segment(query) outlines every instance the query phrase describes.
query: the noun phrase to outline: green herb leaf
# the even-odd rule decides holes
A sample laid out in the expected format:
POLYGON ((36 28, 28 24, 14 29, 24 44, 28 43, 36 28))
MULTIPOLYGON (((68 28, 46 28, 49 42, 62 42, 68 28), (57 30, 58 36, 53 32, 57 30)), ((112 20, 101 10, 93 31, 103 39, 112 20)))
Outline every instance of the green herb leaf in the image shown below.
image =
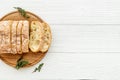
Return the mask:
POLYGON ((25 13, 27 12, 23 9, 19 7, 13 7, 18 10, 19 13, 25 18, 31 18, 25 13))
POLYGON ((38 64, 40 65, 36 68, 35 68, 33 72, 37 72, 36 71, 40 72, 41 69, 44 64, 45 63, 40 63, 42 64, 38 64))
POLYGON ((38 68, 39 73, 41 69, 44 64, 45 63, 41 63, 38 67, 38 68))
POLYGON ((38 69, 39 68, 35 68, 33 72, 36 72, 38 69))
POLYGON ((30 62, 20 59, 21 60, 17 61, 16 69, 19 69, 24 66, 28 64, 30 62))

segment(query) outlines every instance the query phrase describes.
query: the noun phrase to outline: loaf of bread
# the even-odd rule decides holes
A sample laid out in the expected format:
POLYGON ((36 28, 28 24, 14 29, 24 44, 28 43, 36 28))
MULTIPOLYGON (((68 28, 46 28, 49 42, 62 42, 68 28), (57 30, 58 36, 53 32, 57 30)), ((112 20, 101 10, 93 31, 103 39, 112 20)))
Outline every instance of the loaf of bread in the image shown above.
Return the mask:
POLYGON ((0 54, 8 53, 15 54, 21 54, 29 52, 29 46, 28 48, 29 42, 29 22, 24 20, 19 21, 15 21, 10 20, 6 21, 0 21, 0 54))
POLYGON ((26 53, 29 52, 29 48, 32 52, 47 52, 48 48, 50 47, 51 39, 52 39, 51 35, 51 31, 49 25, 46 23, 42 23, 38 21, 32 21, 29 27, 29 21, 23 20, 19 21, 1 21, 0 24, 0 45, 1 43, 0 48, 0 54, 5 53, 20 54, 26 53))

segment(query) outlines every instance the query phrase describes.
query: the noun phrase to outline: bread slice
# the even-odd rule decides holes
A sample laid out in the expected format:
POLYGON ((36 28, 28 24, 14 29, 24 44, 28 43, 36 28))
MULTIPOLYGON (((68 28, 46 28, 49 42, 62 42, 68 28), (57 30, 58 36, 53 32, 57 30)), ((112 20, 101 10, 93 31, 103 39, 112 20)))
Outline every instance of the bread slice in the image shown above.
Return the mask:
POLYGON ((16 37, 17 33, 16 29, 17 30, 18 21, 13 21, 11 28, 11 47, 12 45, 11 50, 12 55, 13 54, 17 54, 17 38, 16 37))
POLYGON ((3 26, 1 27, 4 28, 2 32, 3 32, 2 39, 1 49, 1 53, 11 53, 11 30, 10 32, 11 28, 12 21, 3 21, 1 22, 3 26))
POLYGON ((42 24, 38 21, 33 21, 31 22, 30 31, 30 40, 29 47, 32 52, 39 52, 42 47, 43 43, 42 36, 43 38, 43 33, 44 33, 42 24))
POLYGON ((47 51, 49 47, 51 42, 51 37, 52 39, 51 35, 51 31, 49 25, 46 23, 41 23, 38 21, 32 21, 30 29, 31 30, 30 35, 30 41, 29 48, 30 48, 32 52, 40 52, 38 51, 42 52, 46 52, 47 51))
POLYGON ((46 52, 50 46, 52 38, 51 33, 51 31, 49 25, 46 23, 42 23, 42 25, 44 29, 42 30, 44 30, 43 39, 42 37, 43 43, 42 48, 39 50, 42 52, 46 52))
POLYGON ((22 28, 23 24, 22 26, 23 22, 24 21, 20 21, 18 22, 17 31, 17 37, 16 35, 17 41, 17 52, 18 54, 22 54, 22 35, 21 37, 22 32, 22 28))
POLYGON ((29 22, 27 21, 23 21, 22 34, 22 52, 25 53, 29 52, 29 22))

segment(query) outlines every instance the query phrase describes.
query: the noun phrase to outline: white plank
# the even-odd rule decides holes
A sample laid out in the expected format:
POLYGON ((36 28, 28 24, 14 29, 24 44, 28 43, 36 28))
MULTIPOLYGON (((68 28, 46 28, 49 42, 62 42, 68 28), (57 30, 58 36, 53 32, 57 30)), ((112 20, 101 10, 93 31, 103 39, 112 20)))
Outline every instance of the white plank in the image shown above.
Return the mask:
POLYGON ((54 79, 88 79, 105 80, 119 80, 120 76, 120 70, 119 63, 120 57, 119 59, 120 54, 115 54, 117 53, 112 54, 100 53, 102 54, 87 53, 75 54, 57 53, 48 53, 44 59, 41 61, 45 63, 40 73, 32 73, 32 72, 37 65, 38 67, 38 64, 32 67, 24 69, 18 70, 18 71, 13 68, 12 68, 8 66, 2 62, 0 60, 0 74, 0 79, 5 80, 11 79, 14 80, 26 80, 24 79, 31 80, 40 80, 49 79, 47 80, 54 79))
POLYGON ((1 14, 0 12, 0 17, 4 15, 9 12, 15 10, 11 7, 18 6, 22 7, 24 8, 39 15, 40 16, 46 21, 51 24, 120 24, 120 0, 68 0, 35 0, 24 0, 26 1, 18 0, 4 0, 0 1, 0 8, 1 14))
POLYGON ((51 25, 53 38, 52 44, 50 50, 50 52, 76 52, 74 53, 81 52, 120 52, 120 25, 51 25))

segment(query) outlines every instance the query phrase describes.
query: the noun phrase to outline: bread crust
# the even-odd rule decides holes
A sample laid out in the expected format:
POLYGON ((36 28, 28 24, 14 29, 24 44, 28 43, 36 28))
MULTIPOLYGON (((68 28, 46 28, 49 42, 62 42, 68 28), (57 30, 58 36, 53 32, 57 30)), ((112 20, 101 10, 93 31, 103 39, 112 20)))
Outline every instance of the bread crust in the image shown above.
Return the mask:
POLYGON ((25 20, 26 21, 23 21, 22 34, 22 52, 25 53, 29 52, 29 22, 25 20))
POLYGON ((21 37, 22 31, 22 25, 23 21, 19 21, 18 23, 17 30, 17 37, 16 35, 17 41, 17 52, 18 54, 22 54, 22 35, 21 37))
POLYGON ((18 21, 13 21, 11 28, 11 46, 12 44, 11 49, 11 53, 13 54, 17 54, 17 38, 16 37, 17 33, 17 29, 18 21))

